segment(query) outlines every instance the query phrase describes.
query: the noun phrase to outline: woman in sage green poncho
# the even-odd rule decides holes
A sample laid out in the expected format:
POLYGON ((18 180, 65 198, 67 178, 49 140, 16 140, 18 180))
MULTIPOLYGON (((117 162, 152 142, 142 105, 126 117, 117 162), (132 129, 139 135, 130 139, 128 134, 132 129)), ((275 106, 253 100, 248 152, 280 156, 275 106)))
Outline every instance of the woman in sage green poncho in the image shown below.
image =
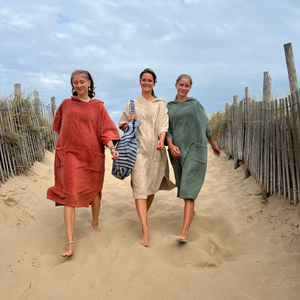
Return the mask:
POLYGON ((206 138, 210 143, 212 148, 216 156, 220 156, 220 151, 213 139, 211 130, 208 124, 208 119, 203 107, 198 100, 187 96, 192 86, 192 80, 189 75, 183 74, 178 77, 175 86, 177 90, 176 99, 167 104, 169 119, 169 128, 165 138, 168 145, 170 158, 174 171, 178 191, 177 196, 185 201, 183 226, 180 233, 176 238, 179 242, 187 242, 188 236, 188 231, 193 218, 195 214, 194 207, 194 201, 199 193, 204 181, 207 165, 207 145, 206 138))

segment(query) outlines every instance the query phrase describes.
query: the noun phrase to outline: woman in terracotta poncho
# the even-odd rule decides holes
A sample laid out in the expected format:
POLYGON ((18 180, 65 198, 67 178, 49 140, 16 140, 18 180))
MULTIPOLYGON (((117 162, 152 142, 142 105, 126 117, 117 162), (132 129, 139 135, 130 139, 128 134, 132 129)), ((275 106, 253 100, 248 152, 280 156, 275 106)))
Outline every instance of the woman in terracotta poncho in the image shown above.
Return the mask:
POLYGON ((191 88, 192 84, 192 80, 189 75, 183 74, 178 77, 175 86, 177 93, 175 100, 168 103, 167 105, 169 116, 169 129, 166 135, 166 139, 169 149, 169 155, 174 171, 178 191, 177 196, 185 201, 183 225, 180 233, 176 239, 180 242, 187 242, 188 238, 188 233, 190 225, 195 215, 194 206, 194 201, 199 193, 204 181, 207 165, 207 138, 216 156, 220 156, 220 150, 214 141, 208 122, 207 116, 202 106, 199 101, 187 95, 191 88))
POLYGON ((167 112, 166 103, 162 97, 156 97, 153 90, 156 82, 156 74, 150 69, 145 69, 140 75, 140 85, 143 93, 134 100, 135 108, 135 115, 130 115, 130 100, 127 104, 119 122, 119 128, 121 128, 124 132, 130 120, 135 119, 141 122, 137 135, 137 154, 135 166, 131 173, 131 184, 138 214, 142 227, 142 238, 140 242, 144 247, 149 247, 149 230, 147 224, 147 213, 153 201, 155 193, 159 190, 169 190, 175 187, 173 183, 168 178, 168 166, 164 142, 165 136, 168 129, 168 125, 169 121, 167 112))
POLYGON ((72 256, 74 252, 75 207, 88 207, 91 203, 93 221, 92 226, 96 233, 98 230, 98 220, 100 209, 101 191, 103 186, 104 172, 104 145, 110 148, 113 160, 117 160, 119 155, 115 149, 113 141, 119 140, 119 135, 118 130, 106 111, 103 101, 92 99, 95 96, 93 79, 89 72, 81 70, 75 70, 71 76, 71 81, 73 96, 69 99, 65 99, 59 107, 54 118, 53 129, 59 134, 56 145, 55 154, 55 185, 47 190, 47 198, 56 202, 56 205, 64 205, 64 216, 66 232, 68 242, 66 251, 61 255, 64 257, 72 256))

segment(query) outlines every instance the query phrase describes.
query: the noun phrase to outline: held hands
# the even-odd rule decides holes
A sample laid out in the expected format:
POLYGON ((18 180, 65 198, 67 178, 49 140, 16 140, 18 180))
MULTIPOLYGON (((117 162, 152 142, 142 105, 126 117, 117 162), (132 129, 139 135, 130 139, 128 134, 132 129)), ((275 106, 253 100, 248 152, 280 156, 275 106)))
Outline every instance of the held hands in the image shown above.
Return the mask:
POLYGON ((170 148, 169 149, 173 157, 180 157, 181 155, 181 153, 178 147, 173 145, 168 147, 170 148))

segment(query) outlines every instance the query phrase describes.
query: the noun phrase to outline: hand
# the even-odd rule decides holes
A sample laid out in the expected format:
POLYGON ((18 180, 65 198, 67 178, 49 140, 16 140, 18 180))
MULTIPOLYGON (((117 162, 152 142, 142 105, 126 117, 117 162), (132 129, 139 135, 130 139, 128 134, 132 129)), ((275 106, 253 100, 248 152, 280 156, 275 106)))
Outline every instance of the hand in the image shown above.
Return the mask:
POLYGON ((118 150, 117 152, 115 148, 112 148, 111 152, 112 156, 112 160, 114 161, 118 160, 119 156, 118 150))
POLYGON ((136 114, 130 114, 128 118, 128 120, 129 122, 134 119, 135 120, 137 120, 136 114))
POLYGON ((211 144, 212 148, 214 152, 214 155, 219 157, 220 155, 220 150, 216 144, 215 142, 211 144))
POLYGON ((163 151, 164 147, 164 144, 160 139, 157 144, 156 150, 161 151, 163 151))
POLYGON ((178 147, 173 145, 168 147, 170 148, 169 149, 173 157, 180 157, 181 155, 181 153, 178 147))

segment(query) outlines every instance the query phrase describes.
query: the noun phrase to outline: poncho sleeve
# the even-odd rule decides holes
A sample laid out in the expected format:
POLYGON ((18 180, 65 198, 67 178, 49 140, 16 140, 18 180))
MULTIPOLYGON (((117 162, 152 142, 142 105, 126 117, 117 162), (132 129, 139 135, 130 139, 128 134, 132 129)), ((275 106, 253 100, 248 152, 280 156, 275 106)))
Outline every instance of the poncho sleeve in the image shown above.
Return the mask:
POLYGON ((121 126, 122 127, 129 122, 128 119, 128 118, 130 114, 130 101, 128 101, 122 114, 119 121, 119 127, 121 130, 121 126))
POLYGON ((169 119, 167 106, 165 105, 165 101, 162 105, 161 103, 161 112, 160 125, 158 131, 158 135, 159 137, 162 132, 168 132, 169 124, 169 119))
POLYGON ((206 129, 206 136, 208 139, 212 137, 212 132, 208 123, 207 122, 206 129))
POLYGON ((53 130, 59 134, 60 134, 62 118, 62 104, 61 104, 58 109, 55 115, 53 123, 53 130))
POLYGON ((101 140, 104 145, 108 145, 106 144, 111 140, 112 140, 114 144, 119 140, 120 140, 120 138, 118 130, 116 126, 110 117, 105 107, 103 106, 101 114, 100 127, 101 125, 101 140))
MULTIPOLYGON (((166 139, 169 138, 172 140, 173 140, 172 131, 170 120, 169 118, 169 125, 168 130, 166 134, 165 145, 167 145, 166 139)), ((166 105, 167 109, 169 109, 168 104, 166 105)))

